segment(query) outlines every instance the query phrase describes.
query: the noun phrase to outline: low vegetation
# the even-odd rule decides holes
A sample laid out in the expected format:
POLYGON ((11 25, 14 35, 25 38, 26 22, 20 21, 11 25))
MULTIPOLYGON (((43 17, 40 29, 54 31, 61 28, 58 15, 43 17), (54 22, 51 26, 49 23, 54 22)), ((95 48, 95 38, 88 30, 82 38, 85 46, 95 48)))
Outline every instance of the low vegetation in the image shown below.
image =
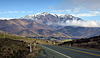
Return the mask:
POLYGON ((88 38, 84 38, 71 41, 65 42, 61 44, 58 45, 61 45, 73 47, 78 47, 90 49, 95 50, 100 50, 100 36, 96 36, 94 37, 88 38))
POLYGON ((30 50, 29 43, 33 43, 34 42, 38 44, 43 44, 52 45, 56 45, 54 44, 59 42, 45 40, 41 39, 28 38, 24 37, 9 33, 1 31, 0 32, 0 58, 26 58, 24 57, 29 58, 38 57, 42 49, 43 48, 37 45, 34 47, 34 45, 31 45, 35 48, 32 48, 33 52, 31 54, 30 52, 29 48, 30 50))
POLYGON ((0 58, 32 58, 32 57, 38 57, 42 49, 41 47, 36 45, 35 48, 31 49, 34 50, 32 53, 30 53, 30 47, 29 47, 29 43, 32 43, 34 41, 34 39, 33 40, 29 38, 22 37, 14 34, 8 33, 7 32, 0 31, 0 58), (32 54, 32 55, 31 55, 32 54))
POLYGON ((61 41, 61 43, 65 42, 72 41, 72 39, 64 39, 66 40, 62 40, 56 41, 60 43, 61 41))
POLYGON ((26 43, 22 41, 14 40, 6 38, 0 38, 0 58, 7 58, 5 57, 10 58, 14 58, 14 57, 18 58, 22 57, 23 58, 28 54, 29 54, 29 51, 27 43, 26 43))

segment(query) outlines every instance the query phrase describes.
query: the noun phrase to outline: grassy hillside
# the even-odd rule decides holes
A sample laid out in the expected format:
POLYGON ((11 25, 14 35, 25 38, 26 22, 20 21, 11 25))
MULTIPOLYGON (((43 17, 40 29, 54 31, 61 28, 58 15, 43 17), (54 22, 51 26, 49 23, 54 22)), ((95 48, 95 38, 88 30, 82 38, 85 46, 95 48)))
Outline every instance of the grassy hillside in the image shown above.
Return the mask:
POLYGON ((100 50, 100 36, 96 36, 94 37, 88 38, 84 38, 71 41, 62 43, 63 44, 58 44, 61 45, 67 46, 78 47, 90 49, 96 50, 100 50))
POLYGON ((8 33, 6 32, 0 31, 0 38, 4 38, 17 39, 27 39, 25 37, 19 36, 15 34, 8 33))
POLYGON ((30 58, 39 56, 40 52, 42 48, 38 46, 37 46, 34 48, 32 49, 36 52, 28 53, 30 52, 29 49, 29 43, 31 43, 36 40, 28 38, 23 37, 13 34, 1 31, 0 32, 0 58, 7 58, 5 57, 10 58, 26 58, 24 57, 30 58), (6 33, 5 35, 4 37, 4 33, 6 33), (32 55, 31 56, 31 54, 32 54, 32 55))
POLYGON ((40 39, 28 38, 20 36, 13 34, 5 32, 1 31, 0 32, 0 38, 9 38, 14 40, 18 40, 23 41, 29 43, 34 43, 32 42, 36 41, 36 43, 41 44, 45 44, 52 45, 56 42, 54 41, 52 41, 40 39), (5 33, 5 35, 3 34, 5 33))
POLYGON ((7 58, 5 57, 10 58, 16 58, 14 57, 18 58, 22 58, 26 57, 27 54, 28 56, 29 52, 28 45, 24 42, 22 41, 14 40, 6 38, 0 38, 0 58, 7 58))
POLYGON ((29 52, 29 43, 33 43, 34 41, 39 44, 53 45, 58 44, 58 42, 45 40, 40 39, 28 38, 24 37, 9 33, 1 31, 0 32, 0 58, 8 57, 9 58, 21 58, 19 57, 23 58, 28 57, 26 58, 38 57, 40 53, 42 48, 39 46, 37 44, 35 48, 33 48, 34 52, 30 53, 29 52))

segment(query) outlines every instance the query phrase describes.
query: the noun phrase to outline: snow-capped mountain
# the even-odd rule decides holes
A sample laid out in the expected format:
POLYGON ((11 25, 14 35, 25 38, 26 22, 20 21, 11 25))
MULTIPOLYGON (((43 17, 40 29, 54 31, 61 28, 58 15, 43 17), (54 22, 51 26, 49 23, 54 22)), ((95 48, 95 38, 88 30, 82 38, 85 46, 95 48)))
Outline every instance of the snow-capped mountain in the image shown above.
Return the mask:
POLYGON ((93 24, 94 26, 99 25, 97 24, 95 25, 95 22, 94 21, 86 22, 83 20, 77 17, 71 16, 73 15, 61 14, 55 14, 44 12, 43 13, 39 13, 32 15, 28 15, 19 19, 4 20, 0 20, 0 30, 3 31, 12 33, 23 36, 28 36, 35 37, 39 36, 37 37, 43 36, 54 37, 58 37, 73 38, 79 38, 90 37, 100 35, 100 28, 90 27, 88 27, 88 25, 92 26, 93 24))
POLYGON ((76 17, 75 17, 71 15, 65 14, 54 14, 46 12, 41 12, 43 13, 38 13, 33 15, 29 15, 19 18, 22 19, 28 19, 38 21, 44 23, 49 23, 47 22, 51 23, 55 23, 56 21, 56 23, 60 22, 64 22, 63 23, 67 21, 68 20, 78 20, 76 21, 81 20, 83 19, 76 17))

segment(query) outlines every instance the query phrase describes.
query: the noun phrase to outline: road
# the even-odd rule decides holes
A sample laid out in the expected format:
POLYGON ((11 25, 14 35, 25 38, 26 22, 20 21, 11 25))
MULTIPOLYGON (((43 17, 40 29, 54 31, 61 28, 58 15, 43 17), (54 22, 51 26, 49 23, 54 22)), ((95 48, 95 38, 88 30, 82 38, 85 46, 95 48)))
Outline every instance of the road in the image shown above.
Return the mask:
POLYGON ((55 46, 45 45, 41 45, 43 49, 43 52, 42 50, 41 54, 39 58, 100 58, 100 51, 96 51, 87 49, 78 48, 65 46, 55 46))

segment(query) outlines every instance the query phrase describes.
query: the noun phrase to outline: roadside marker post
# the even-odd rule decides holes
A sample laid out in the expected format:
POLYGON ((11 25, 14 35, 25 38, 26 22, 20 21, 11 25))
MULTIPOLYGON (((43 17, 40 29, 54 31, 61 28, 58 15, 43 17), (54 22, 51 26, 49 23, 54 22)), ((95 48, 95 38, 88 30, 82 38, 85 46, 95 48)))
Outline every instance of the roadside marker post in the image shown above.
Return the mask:
POLYGON ((30 42, 30 54, 32 51, 32 44, 30 42))
POLYGON ((37 44, 36 45, 36 41, 32 42, 34 43, 30 43, 30 53, 33 52, 33 48, 35 48, 37 44), (32 47, 32 45, 33 45, 33 46, 32 47))

